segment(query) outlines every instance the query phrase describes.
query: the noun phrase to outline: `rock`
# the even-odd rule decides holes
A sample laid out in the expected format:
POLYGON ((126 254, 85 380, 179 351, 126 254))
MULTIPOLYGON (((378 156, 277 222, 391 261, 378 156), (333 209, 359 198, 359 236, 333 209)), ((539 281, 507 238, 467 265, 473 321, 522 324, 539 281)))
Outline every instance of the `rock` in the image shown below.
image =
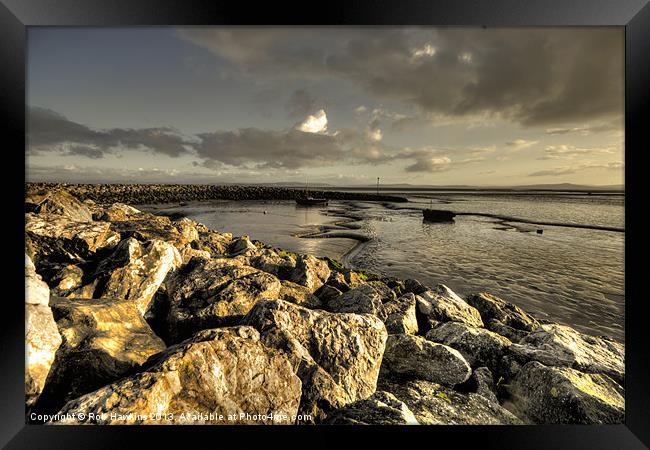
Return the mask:
POLYGON ((141 314, 145 314, 151 305, 154 295, 169 272, 174 270, 182 264, 182 259, 177 249, 171 244, 158 240, 152 240, 142 244, 134 238, 129 238, 120 242, 111 256, 101 262, 95 271, 93 285, 95 286, 93 298, 120 298, 135 301, 141 314))
POLYGON ((479 311, 482 319, 490 328, 497 332, 498 328, 494 326, 499 323, 515 329, 529 332, 537 329, 540 325, 538 321, 517 306, 487 293, 478 293, 468 297, 467 302, 479 311))
POLYGON ((430 319, 441 322, 454 321, 464 323, 471 326, 480 327, 484 326, 478 311, 468 304, 445 285, 440 284, 435 289, 427 291, 417 296, 417 301, 418 311, 423 315, 430 319))
POLYGON ((211 253, 205 250, 199 250, 195 249, 188 245, 188 246, 184 247, 180 252, 181 259, 182 261, 182 265, 186 265, 194 257, 208 260, 211 259, 211 253))
POLYGON ((448 322, 435 327, 426 334, 426 339, 434 342, 443 344, 458 350, 464 357, 471 367, 476 368, 483 366, 488 367, 491 371, 496 371, 499 363, 511 343, 507 338, 482 328, 473 327, 459 322, 448 322))
POLYGON ((498 399, 493 375, 489 368, 485 367, 480 367, 475 369, 470 377, 466 382, 464 387, 470 391, 480 395, 493 402, 498 403, 498 399))
POLYGON ((397 299, 395 292, 384 283, 380 281, 370 281, 364 285, 371 286, 379 295, 382 303, 393 301, 397 299))
POLYGON ((406 293, 398 299, 387 302, 383 305, 386 316, 385 324, 389 334, 417 334, 418 330, 418 325, 416 315, 416 299, 414 293, 406 293))
MULTIPOLYGON (((36 299, 32 296, 33 291, 28 290, 26 294, 25 315, 25 392, 27 408, 31 408, 37 401, 44 388, 57 351, 61 343, 61 338, 50 307, 46 303, 42 303, 42 296, 39 292, 36 299)), ((46 295, 49 299, 49 289, 46 295)))
POLYGON ((151 240, 158 240, 166 242, 173 245, 181 252, 185 246, 189 245, 198 238, 198 233, 193 222, 189 219, 181 219, 173 222, 169 217, 161 216, 156 216, 147 212, 127 218, 127 220, 111 222, 111 228, 120 233, 121 239, 133 238, 139 241, 144 242, 151 240))
POLYGON ((412 293, 416 295, 420 295, 428 290, 428 288, 421 284, 418 280, 414 279, 404 279, 404 293, 412 293))
POLYGON ((461 393, 454 390, 429 381, 419 380, 401 380, 381 377, 377 388, 391 393, 405 403, 414 414, 419 423, 426 425, 454 425, 458 424, 477 425, 503 425, 522 424, 521 420, 497 403, 475 393, 461 393))
POLYGON ((84 270, 79 265, 69 264, 50 263, 42 262, 41 269, 46 281, 51 287, 52 295, 59 296, 67 296, 72 292, 81 288, 84 278, 84 270))
POLYGON ((248 256, 253 256, 258 253, 258 249, 250 240, 247 236, 243 236, 233 241, 230 246, 229 253, 233 256, 241 255, 248 256))
POLYGON ((418 421, 410 410, 407 405, 388 392, 378 391, 367 399, 357 401, 341 409, 335 411, 329 414, 325 423, 339 425, 419 425, 418 421))
POLYGON ((531 333, 518 344, 513 344, 510 351, 520 363, 532 360, 538 361, 548 366, 565 366, 589 373, 602 373, 610 376, 619 383, 623 385, 625 374, 625 349, 623 345, 609 339, 582 334, 570 327, 557 324, 548 324, 531 333))
POLYGON ((168 320, 169 334, 174 341, 187 337, 198 330, 202 329, 235 324, 248 313, 255 303, 263 299, 273 299, 278 297, 282 286, 279 280, 274 276, 231 259, 205 260, 194 258, 181 270, 169 275, 164 284, 169 306, 168 320))
POLYGON ((197 250, 203 250, 208 252, 212 255, 225 255, 228 248, 232 241, 232 234, 228 233, 221 233, 211 230, 201 223, 196 223, 195 227, 196 227, 198 234, 198 239, 193 242, 193 244, 197 250))
POLYGON ((136 301, 119 299, 77 299, 53 297, 52 306, 54 316, 63 339, 47 388, 42 397, 41 402, 51 408, 58 409, 67 401, 97 389, 120 378, 143 365, 149 357, 164 350, 166 346, 162 340, 156 336, 142 317, 136 301))
POLYGON ((342 294, 340 290, 334 287, 327 284, 322 285, 314 294, 321 300, 322 304, 326 305, 332 300, 342 294))
POLYGON ((500 335, 505 337, 511 341, 516 343, 527 336, 529 333, 529 331, 515 329, 515 328, 508 326, 495 319, 491 319, 485 323, 486 328, 500 335))
POLYGON ((286 280, 290 278, 296 266, 296 261, 291 255, 285 255, 281 256, 273 250, 266 249, 260 250, 258 256, 250 257, 250 265, 258 269, 276 276, 281 279, 286 280))
POLYGON ((119 241, 119 234, 110 229, 111 225, 107 222, 75 222, 63 216, 50 214, 40 215, 29 213, 26 216, 26 237, 33 253, 31 256, 35 263, 42 259, 46 259, 53 262, 76 262, 85 260, 92 257, 97 251, 114 247, 119 241))
POLYGON ((384 325, 379 319, 371 315, 341 314, 303 308, 284 301, 277 300, 258 302, 242 322, 259 330, 265 345, 282 350, 286 353, 302 382, 301 414, 311 414, 316 421, 325 417, 327 412, 360 399, 365 399, 374 393, 387 335, 384 325))
POLYGON ((316 295, 312 294, 309 288, 285 280, 281 280, 281 287, 278 295, 278 299, 283 300, 305 307, 315 309, 324 307, 321 301, 316 295))
POLYGON ((125 221, 133 218, 143 213, 139 210, 123 203, 113 203, 112 205, 105 209, 99 214, 95 214, 95 220, 106 221, 110 222, 119 221, 125 221))
POLYGON ((309 288, 313 292, 322 286, 328 279, 330 275, 330 270, 327 262, 319 259, 311 255, 299 255, 296 260, 296 266, 289 280, 309 288))
POLYGON ((330 275, 326 281, 326 285, 336 289, 341 292, 347 292, 350 288, 345 276, 342 272, 336 271, 331 271, 330 275))
POLYGON ((387 316, 381 298, 381 294, 371 285, 365 284, 356 287, 331 300, 327 305, 329 310, 333 312, 342 313, 372 314, 384 320, 387 316))
POLYGON ((450 347, 428 341, 422 337, 402 334, 388 335, 382 366, 382 372, 399 376, 425 380, 450 386, 462 383, 470 377, 471 369, 464 357, 456 350, 450 347))
POLYGON ((62 190, 52 190, 41 196, 32 196, 26 200, 28 203, 33 202, 29 210, 38 214, 53 214, 61 216, 69 220, 79 222, 92 222, 92 215, 88 207, 67 192, 62 190))
POLYGON ((510 386, 512 402, 516 411, 526 416, 537 423, 588 424, 607 424, 624 423, 624 400, 622 387, 608 376, 599 374, 588 374, 569 368, 548 367, 536 361, 532 361, 523 366, 510 386))
MULTIPOLYGON (((190 339, 171 347, 149 361, 150 367, 142 372, 123 379, 69 402, 61 409, 60 414, 82 412, 86 414, 85 423, 114 424, 264 424, 280 423, 289 424, 294 422, 301 395, 301 382, 294 372, 286 356, 280 352, 266 347, 261 343, 258 332, 249 327, 234 327, 201 331, 190 339), (111 414, 119 415, 124 419, 111 418, 111 414), (273 420, 267 416, 273 412, 273 420)), ((76 419, 63 419, 60 423, 78 423, 76 419)))
POLYGON ((30 304, 38 305, 38 304, 47 306, 49 302, 50 291, 48 286, 37 273, 34 265, 30 257, 26 253, 25 258, 25 303, 30 304))

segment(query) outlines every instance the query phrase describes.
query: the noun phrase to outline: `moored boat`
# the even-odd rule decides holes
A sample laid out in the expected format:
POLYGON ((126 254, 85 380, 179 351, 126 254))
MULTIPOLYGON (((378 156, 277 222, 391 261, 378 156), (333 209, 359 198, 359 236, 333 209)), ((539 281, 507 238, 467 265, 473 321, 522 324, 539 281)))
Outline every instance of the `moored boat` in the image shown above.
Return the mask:
POLYGON ((434 222, 454 222, 455 213, 451 211, 444 210, 428 209, 422 209, 424 220, 434 222))

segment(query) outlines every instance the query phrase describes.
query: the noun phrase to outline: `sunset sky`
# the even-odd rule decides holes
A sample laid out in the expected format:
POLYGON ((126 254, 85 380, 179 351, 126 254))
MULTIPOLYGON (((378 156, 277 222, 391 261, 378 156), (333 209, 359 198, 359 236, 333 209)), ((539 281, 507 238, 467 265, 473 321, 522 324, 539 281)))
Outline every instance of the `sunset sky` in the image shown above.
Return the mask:
POLYGON ((246 183, 303 182, 346 185, 374 183, 379 176, 383 183, 484 186, 559 183, 606 185, 624 183, 624 28, 521 28, 517 29, 378 27, 313 27, 307 28, 243 27, 28 28, 28 129, 26 174, 29 181, 90 182, 246 183))

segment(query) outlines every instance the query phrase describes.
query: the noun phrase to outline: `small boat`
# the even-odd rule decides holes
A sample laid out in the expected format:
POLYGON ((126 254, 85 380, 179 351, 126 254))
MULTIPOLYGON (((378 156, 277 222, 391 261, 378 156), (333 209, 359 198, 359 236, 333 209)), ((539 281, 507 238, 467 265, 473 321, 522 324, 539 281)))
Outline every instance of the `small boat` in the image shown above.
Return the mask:
POLYGON ((436 222, 454 222, 455 213, 451 211, 446 210, 426 209, 422 209, 423 215, 425 221, 436 222))
POLYGON ((324 198, 304 197, 302 198, 296 198, 295 202, 299 205, 306 206, 319 206, 317 205, 327 206, 328 204, 328 199, 324 198))

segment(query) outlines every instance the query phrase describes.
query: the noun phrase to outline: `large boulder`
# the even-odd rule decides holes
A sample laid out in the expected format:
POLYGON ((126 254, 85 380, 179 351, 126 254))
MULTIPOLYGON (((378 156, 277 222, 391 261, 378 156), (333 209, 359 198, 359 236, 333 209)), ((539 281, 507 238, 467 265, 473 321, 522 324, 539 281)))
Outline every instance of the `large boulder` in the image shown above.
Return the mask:
POLYGON ((27 304, 42 305, 48 306, 49 302, 50 290, 47 284, 43 281, 41 276, 37 273, 34 265, 30 257, 26 253, 25 258, 25 301, 27 304))
POLYGON ((351 289, 339 296, 330 300, 327 305, 329 310, 333 312, 344 313, 371 314, 383 319, 387 318, 382 301, 381 293, 375 287, 368 284, 363 284, 351 289))
MULTIPOLYGON (((143 244, 133 238, 129 238, 120 242, 113 253, 107 258, 101 261, 94 273, 92 284, 93 298, 120 298, 130 300, 134 300, 140 313, 144 315, 150 308, 154 295, 169 272, 174 270, 182 264, 182 259, 179 252, 172 244, 158 240, 152 240, 143 244)), ((82 297, 78 292, 73 292, 69 295, 82 297)), ((90 291, 86 289, 84 293, 90 291)))
POLYGON ((26 204, 28 211, 40 214, 53 214, 61 216, 73 221, 82 222, 92 222, 92 214, 88 207, 66 191, 58 189, 56 190, 51 190, 44 194, 40 195, 28 195, 26 199, 26 204))
POLYGON ((382 391, 377 391, 370 398, 359 400, 329 414, 324 423, 339 425, 418 425, 419 423, 411 411, 406 404, 398 399, 392 394, 382 391))
POLYGON ((238 238, 231 243, 229 250, 230 256, 254 256, 258 254, 258 248, 251 241, 248 236, 243 236, 238 238))
POLYGON ((108 207, 104 209, 99 213, 94 215, 95 219, 96 220, 112 222, 117 221, 123 221, 131 219, 143 213, 141 211, 131 206, 127 205, 123 203, 114 203, 108 207))
POLYGON ((192 244, 198 250, 203 250, 208 252, 212 255, 225 255, 229 246, 232 241, 232 233, 220 233, 211 229, 200 223, 196 223, 195 227, 198 233, 198 237, 192 244))
POLYGON ((330 269, 326 261, 324 261, 311 255, 299 255, 296 260, 295 268, 289 278, 289 280, 301 285, 305 286, 313 292, 322 286, 328 279, 330 275, 330 269))
POLYGON ((608 376, 599 374, 588 374, 569 368, 548 367, 536 361, 532 361, 523 366, 509 387, 512 409, 517 413, 537 423, 588 424, 607 424, 622 423, 624 419, 624 389, 608 376))
POLYGON ((416 296, 417 300, 418 312, 434 322, 441 322, 454 321, 464 323, 471 326, 482 327, 483 323, 479 311, 472 307, 445 285, 440 284, 433 289, 426 291, 416 296))
POLYGON ((386 347, 382 363, 382 372, 402 377, 420 379, 451 386, 465 382, 471 375, 471 368, 460 352, 448 346, 431 342, 420 336, 414 336, 402 334, 388 335, 386 347))
POLYGON ((323 307, 323 304, 319 298, 311 292, 310 288, 285 280, 281 280, 281 287, 278 295, 278 299, 287 301, 305 307, 315 309, 319 309, 323 307))
POLYGON ((483 366, 487 367, 492 371, 496 371, 500 361, 511 342, 506 338, 502 336, 485 329, 474 327, 458 322, 448 322, 442 324, 426 333, 426 339, 434 342, 443 344, 458 350, 465 358, 472 368, 477 368, 483 366))
POLYGON ((111 230, 111 225, 107 222, 83 222, 73 221, 64 216, 51 214, 38 214, 29 213, 25 215, 26 221, 25 229, 28 251, 29 255, 36 264, 42 259, 61 262, 73 262, 82 261, 93 257, 97 251, 114 247, 120 240, 119 234, 111 230))
POLYGON ((136 301, 119 299, 77 299, 52 297, 52 309, 63 341, 41 402, 51 408, 58 409, 67 401, 92 391, 116 380, 143 365, 149 357, 164 350, 166 346, 162 340, 156 336, 142 317, 136 301))
POLYGON ((487 328, 504 335, 515 342, 520 335, 516 333, 505 333, 508 328, 520 331, 529 332, 537 329, 540 325, 538 321, 516 305, 505 301, 497 297, 487 293, 478 293, 468 297, 467 302, 478 310, 487 328))
POLYGON ((169 275, 164 284, 164 294, 167 298, 168 308, 167 320, 171 339, 176 342, 201 329, 235 324, 250 311, 254 304, 260 300, 278 298, 282 285, 275 276, 243 264, 239 261, 230 259, 206 260, 193 258, 186 267, 169 275))
MULTIPOLYGON (((61 296, 68 296, 73 292, 80 289, 83 285, 84 279, 84 270, 80 265, 61 263, 45 263, 41 265, 44 276, 48 283, 51 287, 52 295, 61 296)), ((92 291, 87 293, 90 298, 92 295, 92 291)))
POLYGON ((189 219, 184 218, 177 220, 172 220, 168 217, 164 216, 158 216, 147 213, 143 213, 133 216, 128 216, 127 220, 110 222, 112 229, 120 233, 121 239, 133 238, 139 241, 144 242, 151 240, 158 240, 166 242, 173 245, 180 251, 186 246, 191 244, 197 240, 199 235, 194 222, 189 219))
POLYGON ((327 412, 360 399, 365 399, 374 393, 387 337, 385 326, 379 319, 371 315, 332 313, 304 308, 278 300, 257 303, 242 322, 258 329, 265 344, 287 353, 303 384, 300 414, 310 415, 315 420, 324 418, 327 412))
POLYGON ((602 373, 610 376, 619 383, 623 385, 625 374, 625 350, 624 346, 610 339, 583 334, 570 327, 557 324, 548 324, 529 334, 518 344, 511 345, 510 352, 520 364, 532 360, 538 361, 548 366, 565 366, 589 373, 602 373))
MULTIPOLYGON (((295 421, 301 394, 301 384, 286 356, 281 352, 266 347, 260 342, 259 333, 250 327, 235 327, 200 331, 190 339, 171 347, 149 361, 150 366, 144 371, 118 381, 67 403, 61 410, 61 414, 80 412, 85 414, 84 423, 113 424, 287 424, 295 421)), ((57 423, 79 423, 77 418, 67 417, 57 423)))
POLYGON ((462 393, 436 383, 422 380, 406 380, 381 377, 377 388, 389 392, 405 403, 414 414, 419 423, 426 425, 454 425, 458 424, 477 425, 503 425, 522 424, 521 420, 496 402, 476 393, 462 393))
POLYGON ((418 330, 418 326, 416 314, 416 296, 412 293, 408 293, 395 300, 392 300, 383 304, 384 311, 386 316, 385 323, 387 330, 389 334, 417 334, 418 330))
POLYGON ((296 266, 296 260, 291 255, 285 254, 281 255, 273 250, 265 249, 257 252, 257 256, 250 257, 250 265, 258 269, 276 276, 281 279, 286 280, 290 278, 296 266))

